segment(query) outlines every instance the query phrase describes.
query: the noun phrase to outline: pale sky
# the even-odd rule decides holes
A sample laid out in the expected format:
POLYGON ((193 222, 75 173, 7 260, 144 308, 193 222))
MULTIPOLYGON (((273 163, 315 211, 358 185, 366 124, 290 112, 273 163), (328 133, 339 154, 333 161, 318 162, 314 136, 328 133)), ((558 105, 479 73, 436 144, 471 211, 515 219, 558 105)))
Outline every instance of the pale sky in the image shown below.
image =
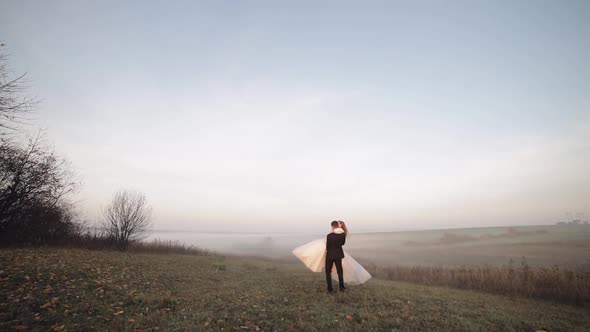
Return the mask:
POLYGON ((324 231, 332 219, 348 220, 352 230, 363 231, 503 225, 546 224, 564 219, 567 212, 590 214, 590 1, 308 1, 1 1, 0 6, 0 42, 7 44, 14 73, 28 72, 31 94, 40 98, 35 125, 46 127, 48 139, 72 164, 83 184, 77 198, 82 212, 93 219, 115 191, 126 188, 145 192, 155 211, 155 228, 218 231, 324 231))

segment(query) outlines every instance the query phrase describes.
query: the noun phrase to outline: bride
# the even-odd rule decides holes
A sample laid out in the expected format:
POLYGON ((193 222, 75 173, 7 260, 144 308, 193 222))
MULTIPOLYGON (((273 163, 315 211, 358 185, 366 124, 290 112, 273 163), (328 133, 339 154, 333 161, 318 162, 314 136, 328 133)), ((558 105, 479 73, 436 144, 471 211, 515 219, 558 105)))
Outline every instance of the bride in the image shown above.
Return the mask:
MULTIPOLYGON (((320 272, 324 271, 327 264, 326 259, 327 250, 326 246, 326 242, 331 236, 331 234, 344 234, 343 245, 348 234, 344 221, 336 221, 332 223, 332 232, 328 235, 326 239, 318 239, 295 248, 292 252, 299 259, 313 272, 320 272)), ((343 251, 344 257, 341 261, 344 281, 349 284, 354 285, 363 283, 370 279, 371 275, 355 260, 345 251, 343 251)), ((336 269, 331 268, 331 274, 333 280, 339 280, 336 269)), ((328 287, 331 288, 331 281, 328 280, 328 287)))

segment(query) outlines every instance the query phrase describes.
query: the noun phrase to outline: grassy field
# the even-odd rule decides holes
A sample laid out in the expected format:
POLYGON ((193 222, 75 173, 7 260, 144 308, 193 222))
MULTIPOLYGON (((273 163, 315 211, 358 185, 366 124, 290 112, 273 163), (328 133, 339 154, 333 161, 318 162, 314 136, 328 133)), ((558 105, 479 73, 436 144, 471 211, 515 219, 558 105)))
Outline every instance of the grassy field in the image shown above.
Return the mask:
POLYGON ((233 331, 346 330, 369 331, 531 331, 542 328, 552 331, 590 331, 590 313, 587 308, 445 288, 421 286, 405 283, 372 279, 363 286, 351 287, 344 293, 325 294, 323 275, 309 272, 298 264, 280 264, 268 261, 216 256, 149 255, 77 250, 34 249, 9 250, 0 250, 0 330, 69 331, 102 331, 107 330, 174 331, 214 330, 233 331))

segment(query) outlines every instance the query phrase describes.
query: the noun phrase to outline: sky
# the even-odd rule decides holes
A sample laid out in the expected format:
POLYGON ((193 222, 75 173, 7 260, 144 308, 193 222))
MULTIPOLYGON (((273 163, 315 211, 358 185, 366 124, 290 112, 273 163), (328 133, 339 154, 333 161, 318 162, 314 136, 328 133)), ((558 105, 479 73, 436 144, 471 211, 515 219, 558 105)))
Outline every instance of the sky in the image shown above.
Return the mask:
POLYGON ((567 213, 590 215, 590 2, 586 1, 191 1, 1 1, 0 6, 0 42, 6 44, 13 74, 28 73, 29 94, 39 99, 33 127, 43 127, 56 150, 70 161, 82 186, 74 198, 82 214, 92 220, 100 220, 100 212, 117 190, 128 189, 143 192, 154 209, 155 229, 251 232, 318 231, 327 229, 331 219, 347 220, 351 231, 377 231, 505 225, 551 224, 565 219, 567 213))

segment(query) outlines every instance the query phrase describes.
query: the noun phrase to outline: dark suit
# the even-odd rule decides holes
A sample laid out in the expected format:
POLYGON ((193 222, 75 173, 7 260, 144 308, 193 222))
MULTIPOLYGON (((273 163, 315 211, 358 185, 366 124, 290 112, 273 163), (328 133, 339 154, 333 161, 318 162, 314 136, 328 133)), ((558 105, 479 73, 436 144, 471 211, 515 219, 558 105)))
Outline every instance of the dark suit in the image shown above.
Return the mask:
POLYGON ((342 263, 342 258, 344 258, 344 253, 342 247, 345 243, 346 239, 346 234, 339 234, 331 233, 327 235, 326 246, 327 251, 326 256, 325 271, 326 275, 327 287, 329 291, 333 291, 332 285, 331 272, 333 265, 336 265, 337 275, 338 273, 339 285, 340 289, 344 289, 344 285, 342 263))

